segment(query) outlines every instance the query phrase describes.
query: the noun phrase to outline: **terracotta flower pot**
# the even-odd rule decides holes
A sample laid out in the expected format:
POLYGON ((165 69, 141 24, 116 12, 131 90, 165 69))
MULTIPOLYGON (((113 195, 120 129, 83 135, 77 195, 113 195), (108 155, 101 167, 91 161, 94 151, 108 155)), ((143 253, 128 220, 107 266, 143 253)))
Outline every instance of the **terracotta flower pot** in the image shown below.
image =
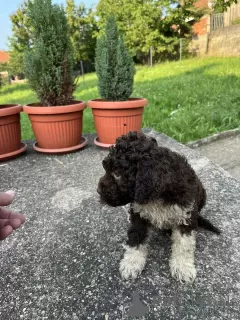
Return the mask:
POLYGON ((73 101, 72 105, 48 107, 42 106, 38 104, 31 104, 24 106, 23 111, 27 113, 31 122, 33 131, 37 141, 34 146, 34 149, 40 152, 49 153, 66 153, 80 149, 86 145, 86 139, 82 137, 82 122, 83 110, 87 107, 84 101, 73 101))
POLYGON ((147 105, 148 101, 143 98, 131 98, 127 101, 116 101, 118 102, 105 101, 101 99, 92 100, 88 101, 88 105, 92 110, 96 130, 98 136, 95 140, 96 145, 104 147, 108 147, 116 142, 116 138, 131 131, 135 131, 140 132, 142 124, 142 116, 144 111, 144 107, 147 105))
POLYGON ((20 115, 21 110, 22 112, 22 107, 19 105, 14 105, 8 104, 10 105, 0 105, 0 161, 7 160, 11 158, 15 157, 25 151, 27 147, 26 144, 21 143, 21 138, 20 115))

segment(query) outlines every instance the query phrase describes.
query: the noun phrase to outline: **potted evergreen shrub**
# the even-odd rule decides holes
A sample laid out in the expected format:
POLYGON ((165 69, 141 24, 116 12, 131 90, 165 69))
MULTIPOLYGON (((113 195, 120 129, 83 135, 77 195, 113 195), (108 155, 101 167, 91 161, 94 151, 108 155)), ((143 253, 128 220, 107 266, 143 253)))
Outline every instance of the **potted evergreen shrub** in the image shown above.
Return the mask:
POLYGON ((141 129, 143 111, 148 102, 143 98, 130 98, 133 89, 135 70, 135 66, 121 35, 119 33, 116 20, 113 16, 108 16, 106 23, 104 33, 97 41, 95 64, 98 81, 98 89, 101 99, 97 99, 88 101, 88 105, 92 110, 95 125, 97 133, 97 137, 95 140, 95 144, 102 147, 108 147, 115 143, 117 137, 130 131, 135 131, 139 132, 141 129))
POLYGON ((7 104, 5 105, 0 105, 0 161, 5 161, 15 157, 19 155, 24 152, 27 148, 26 144, 21 142, 21 133, 20 118, 20 114, 22 111, 22 106, 16 105, 7 104))
MULTIPOLYGON (((27 149, 27 145, 21 142, 20 114, 23 108, 19 105, 4 104, 0 105, 0 161, 5 161, 15 157, 22 153, 27 149)), ((0 75, 0 91, 3 84, 1 74, 0 75)))
POLYGON ((34 149, 40 152, 51 153, 64 153, 80 149, 86 144, 86 140, 82 136, 82 121, 83 111, 86 106, 84 102, 74 100, 73 95, 76 88, 76 79, 73 75, 74 60, 73 59, 73 50, 69 36, 67 20, 63 6, 52 4, 52 0, 34 0, 33 2, 29 2, 27 14, 32 26, 32 44, 29 50, 25 53, 24 64, 24 69, 26 77, 32 90, 36 92, 39 102, 24 106, 24 112, 28 114, 32 125, 33 131, 37 141, 34 145, 34 149))

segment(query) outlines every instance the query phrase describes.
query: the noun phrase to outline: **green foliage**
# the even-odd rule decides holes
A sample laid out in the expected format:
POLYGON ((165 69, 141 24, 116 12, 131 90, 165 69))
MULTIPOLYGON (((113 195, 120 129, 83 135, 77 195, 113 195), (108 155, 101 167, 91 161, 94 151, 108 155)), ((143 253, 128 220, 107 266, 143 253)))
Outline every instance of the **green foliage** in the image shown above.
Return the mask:
MULTIPOLYGON (((85 4, 76 5, 74 0, 66 0, 66 11, 69 28, 69 33, 74 51, 74 60, 76 64, 81 60, 87 62, 93 63, 95 55, 96 39, 93 35, 93 33, 98 31, 98 29, 92 9, 86 9, 85 4)), ((25 0, 15 13, 10 16, 10 18, 12 25, 12 35, 9 39, 10 55, 10 73, 14 75, 19 75, 23 73, 24 52, 29 49, 32 44, 33 31, 33 27, 31 24, 32 20, 28 16, 27 12, 29 4, 29 0, 25 0)))
POLYGON ((0 72, 5 72, 9 70, 9 63, 5 62, 3 62, 1 63, 0 61, 0 72))
MULTIPOLYGON (((146 108, 143 116, 143 127, 150 127, 171 137, 181 142, 185 142, 198 139, 223 131, 239 127, 240 121, 240 96, 239 92, 240 82, 240 57, 228 58, 215 58, 193 59, 180 62, 162 63, 151 68, 147 67, 139 67, 135 77, 135 85, 134 96, 144 96, 149 102, 149 107, 146 108)), ((31 102, 38 101, 36 96, 29 88, 28 83, 2 87, 0 97, 0 104, 11 103, 19 103, 23 105, 31 102)), ((76 98, 86 101, 99 97, 97 86, 98 83, 96 74, 86 74, 85 82, 79 80, 79 86, 76 91, 76 98)), ((91 109, 87 108, 84 112, 83 134, 95 132, 95 129, 91 109)), ((22 138, 26 140, 34 138, 27 114, 21 113, 22 138)))
POLYGON ((69 32, 72 43, 74 50, 74 54, 75 62, 84 61, 89 62, 93 62, 95 57, 96 37, 93 37, 93 33, 99 31, 91 8, 87 10, 84 4, 76 5, 74 0, 66 0, 66 10, 69 28, 69 32))
POLYGON ((213 8, 215 13, 222 13, 228 9, 232 4, 237 4, 238 2, 238 0, 213 0, 213 8))
POLYGON ((5 78, 3 78, 3 75, 2 77, 1 72, 8 72, 9 68, 9 64, 5 62, 1 62, 3 63, 0 63, 0 90, 2 86, 3 86, 7 79, 5 78))
POLYGON ((42 105, 46 106, 67 105, 73 100, 73 93, 76 87, 73 75, 73 49, 70 42, 66 15, 63 7, 56 4, 52 4, 52 0, 37 0, 28 4, 27 15, 32 27, 32 46, 26 53, 24 57, 24 71, 26 76, 33 91, 35 91, 39 100, 42 105))
POLYGON ((13 75, 18 75, 23 73, 23 62, 24 52, 30 47, 31 43, 31 23, 28 17, 27 13, 29 1, 28 0, 21 4, 19 8, 15 13, 10 16, 10 18, 12 25, 12 35, 9 39, 10 55, 10 59, 9 72, 13 75))
POLYGON ((99 38, 97 42, 95 66, 99 82, 98 85, 99 92, 102 98, 108 101, 124 101, 128 99, 132 93, 134 80, 135 68, 134 63, 122 38, 119 33, 116 21, 113 15, 107 18, 105 29, 103 35, 99 38))
POLYGON ((240 17, 232 21, 232 25, 240 24, 240 17))
POLYGON ((100 0, 97 7, 96 13, 98 17, 98 25, 102 28, 108 15, 113 14, 118 22, 119 30, 123 32, 125 42, 133 55, 144 61, 149 54, 150 48, 152 48, 152 54, 155 59, 160 59, 173 58, 177 56, 179 52, 179 37, 185 37, 191 34, 191 25, 187 22, 190 17, 197 20, 202 14, 201 10, 193 7, 196 0, 185 0, 180 6, 179 2, 170 0, 150 0, 146 1, 138 0, 100 0))
POLYGON ((161 46, 161 36, 159 32, 160 18, 162 15, 162 7, 157 5, 160 1, 122 0, 118 1, 110 0, 100 0, 98 4, 96 13, 99 18, 99 25, 101 29, 105 23, 106 19, 109 15, 114 15, 118 23, 119 30, 124 34, 124 40, 133 55, 135 56, 139 53, 148 53, 151 45, 155 48, 161 46))
MULTIPOLYGON (((78 18, 79 20, 78 14, 74 0, 67 0, 66 3, 66 11, 69 29, 69 35, 71 39, 73 48, 74 50, 74 57, 77 62, 79 59, 79 48, 78 44, 80 28, 79 30, 79 23, 78 18)), ((81 7, 81 9, 83 9, 84 10, 85 9, 81 7)))

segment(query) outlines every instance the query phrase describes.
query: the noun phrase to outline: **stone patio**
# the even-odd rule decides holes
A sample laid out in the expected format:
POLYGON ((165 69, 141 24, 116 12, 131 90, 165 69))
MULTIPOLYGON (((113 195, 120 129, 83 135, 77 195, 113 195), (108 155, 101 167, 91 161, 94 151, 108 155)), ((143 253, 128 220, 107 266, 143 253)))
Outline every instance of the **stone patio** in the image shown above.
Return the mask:
POLYGON ((132 308, 140 298, 142 311, 137 319, 181 320, 194 319, 199 320, 240 319, 240 183, 221 168, 195 151, 165 136, 146 129, 147 134, 154 136, 160 144, 186 155, 192 165, 201 178, 208 192, 208 202, 203 214, 222 230, 221 237, 200 229, 197 238, 196 263, 198 275, 194 285, 183 285, 171 278, 168 263, 170 252, 170 239, 158 231, 154 234, 146 267, 140 278, 133 282, 121 280, 118 270, 120 260, 123 255, 122 243, 125 241, 128 224, 126 217, 126 208, 112 208, 100 205, 96 189, 97 182, 103 171, 101 162, 108 152, 93 145, 93 135, 87 136, 89 143, 85 149, 77 153, 61 156, 42 155, 33 151, 30 142, 27 154, 9 162, 0 164, 1 184, 1 191, 15 189, 17 196, 12 208, 25 213, 27 220, 26 224, 7 239, 0 243, 0 320, 33 320, 37 319, 76 320, 94 319, 113 320, 134 318, 140 305, 139 300, 136 309, 132 308))

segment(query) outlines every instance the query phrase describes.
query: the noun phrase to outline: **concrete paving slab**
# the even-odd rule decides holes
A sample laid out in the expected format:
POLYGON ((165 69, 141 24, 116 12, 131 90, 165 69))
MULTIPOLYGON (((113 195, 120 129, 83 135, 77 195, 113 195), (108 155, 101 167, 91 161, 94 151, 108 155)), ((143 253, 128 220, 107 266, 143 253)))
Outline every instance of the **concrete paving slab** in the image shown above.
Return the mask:
POLYGON ((239 135, 223 139, 204 145, 198 147, 197 150, 202 154, 214 162, 222 167, 227 171, 234 177, 240 181, 240 133, 239 135))
POLYGON ((27 220, 26 224, 7 239, 0 243, 0 320, 67 319, 71 320, 100 319, 116 320, 134 318, 132 306, 137 295, 145 307, 146 314, 136 319, 154 320, 177 319, 181 320, 195 319, 199 320, 240 319, 240 199, 239 195, 240 184, 225 171, 195 151, 151 130, 146 130, 148 134, 154 136, 161 145, 167 146, 181 153, 185 154, 201 178, 208 192, 208 201, 203 213, 224 232, 220 237, 205 231, 199 231, 197 238, 196 263, 198 275, 194 285, 182 285, 171 278, 168 264, 170 252, 170 239, 160 232, 156 232, 151 242, 151 247, 146 267, 140 278, 134 281, 122 281, 118 272, 119 264, 124 252, 121 244, 125 241, 128 224, 126 217, 126 208, 112 208, 100 205, 96 191, 97 181, 104 171, 100 163, 108 152, 93 146, 93 136, 88 136, 89 144, 84 150, 70 155, 60 156, 50 156, 37 153, 30 148, 27 154, 0 166, 1 190, 17 189, 17 196, 12 208, 25 213, 27 220))
POLYGON ((199 142, 191 143, 192 146, 204 156, 205 156, 211 160, 215 163, 219 165, 224 169, 229 172, 232 176, 240 181, 240 131, 233 131, 232 135, 230 135, 231 131, 227 136, 228 131, 222 139, 220 134, 220 139, 213 139, 209 138, 209 141, 204 141, 204 143, 199 142))

